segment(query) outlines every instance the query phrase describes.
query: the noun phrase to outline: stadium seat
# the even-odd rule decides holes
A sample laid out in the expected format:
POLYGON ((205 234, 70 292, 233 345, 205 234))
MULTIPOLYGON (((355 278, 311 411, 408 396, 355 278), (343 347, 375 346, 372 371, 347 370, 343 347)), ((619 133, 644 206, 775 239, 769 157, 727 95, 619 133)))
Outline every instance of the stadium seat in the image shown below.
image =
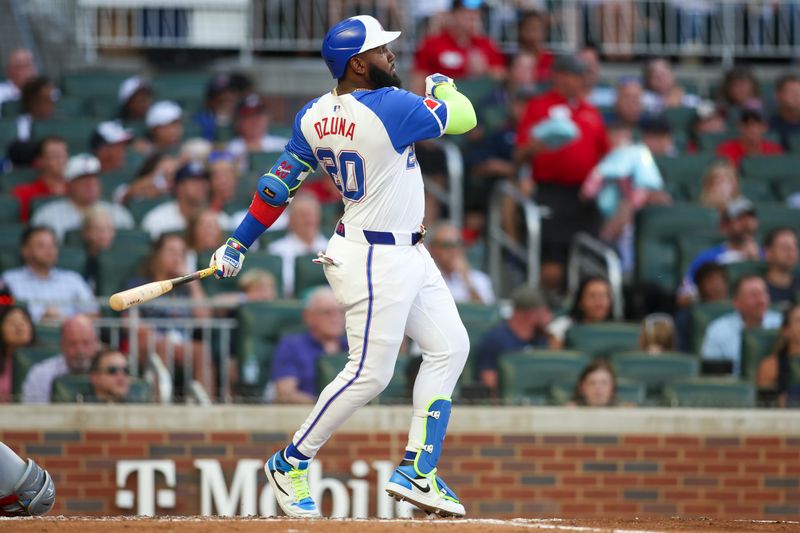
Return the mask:
POLYGON ((109 119, 117 114, 120 108, 116 95, 99 95, 84 100, 84 107, 87 114, 96 118, 98 122, 109 119))
POLYGON ((788 137, 788 145, 789 153, 797 155, 800 154, 800 135, 795 134, 788 137))
MULTIPOLYGON (((640 406, 645 404, 646 394, 646 386, 642 383, 623 378, 617 376, 616 385, 615 403, 618 405, 625 405, 627 404, 640 406)), ((576 386, 576 381, 557 383, 552 386, 550 390, 550 401, 555 405, 562 405, 572 400, 574 395, 574 391, 576 386)))
POLYGON ((18 349, 14 354, 12 365, 13 372, 12 379, 12 397, 19 401, 22 390, 22 385, 28 372, 34 365, 60 353, 60 348, 56 346, 38 345, 18 349))
POLYGON ((85 270, 87 258, 86 250, 82 247, 63 246, 59 249, 59 253, 57 267, 64 269, 73 271, 82 274, 85 270))
POLYGON ((497 306, 469 303, 458 303, 457 306, 460 317, 467 331, 470 344, 470 348, 468 360, 459 382, 463 384, 473 383, 477 377, 475 364, 478 358, 478 351, 482 340, 487 331, 496 326, 501 318, 497 306))
POLYGON ((319 286, 328 286, 328 282, 322 265, 312 262, 312 259, 316 259, 316 254, 300 256, 295 258, 295 268, 294 291, 295 297, 302 298, 309 289, 319 286))
POLYGON ((766 272, 767 264, 763 261, 742 261, 740 262, 730 263, 723 265, 727 273, 730 285, 734 284, 741 278, 746 275, 756 275, 763 276, 766 272))
POLYGON ((463 79, 459 79, 457 83, 458 89, 461 93, 468 97, 470 101, 477 104, 487 99, 489 96, 499 85, 497 81, 489 77, 480 77, 482 78, 463 79))
POLYGON ((607 358, 613 353, 638 349, 639 344, 640 326, 634 323, 605 322, 589 324, 577 324, 570 327, 566 332, 564 344, 566 348, 577 350, 595 357, 607 358))
MULTIPOLYGON (((52 386, 52 394, 51 398, 53 403, 82 403, 93 394, 93 390, 89 375, 72 375, 68 374, 59 377, 54 380, 52 386)), ((130 388, 125 403, 145 403, 150 402, 152 397, 150 384, 140 378, 130 377, 130 388)))
MULTIPOLYGON (((249 168, 251 172, 260 176, 269 171, 281 154, 281 152, 252 152, 248 154, 248 160, 249 168)), ((254 189, 253 187, 250 189, 251 193, 254 189)))
POLYGON ((734 310, 731 301, 725 301, 698 303, 692 307, 692 331, 693 335, 691 348, 693 353, 699 353, 700 351, 707 326, 715 319, 734 310))
POLYGON ((552 385, 561 382, 575 382, 579 375, 590 359, 586 354, 574 351, 562 351, 532 350, 521 352, 514 352, 505 354, 500 357, 498 371, 500 398, 507 404, 543 404, 547 403, 552 385))
POLYGON ((131 247, 123 254, 113 249, 99 254, 96 292, 97 296, 109 296, 115 292, 124 289, 130 280, 136 277, 149 254, 147 249, 131 247))
POLYGON ((58 136, 66 140, 71 154, 90 151, 88 144, 91 135, 97 125, 97 120, 92 117, 73 117, 68 119, 57 119, 42 121, 37 121, 33 123, 32 137, 36 139, 40 139, 44 137, 53 135, 58 136))
POLYGON ((797 176, 787 177, 772 182, 773 192, 774 190, 773 196, 782 202, 788 200, 790 196, 799 192, 800 192, 800 175, 797 176))
POLYGON ((670 125, 672 131, 677 132, 688 132, 691 124, 695 117, 696 113, 694 108, 686 107, 671 107, 664 110, 664 117, 670 125))
POLYGON ((734 130, 727 130, 729 131, 717 132, 711 132, 701 133, 698 137, 698 148, 701 152, 710 153, 714 153, 720 144, 736 137, 738 133, 734 130))
POLYGON ((188 71, 186 72, 175 72, 161 73, 153 78, 153 88, 159 99, 164 99, 179 100, 183 98, 190 98, 200 100, 204 99, 205 89, 207 84, 211 76, 205 72, 199 71, 188 71))
MULTIPOLYGON (((75 117, 82 117, 86 115, 84 107, 84 97, 64 95, 57 100, 55 105, 56 115, 67 117, 71 119, 75 117)), ((88 144, 88 136, 86 140, 88 144)))
POLYGON ((278 240, 286 236, 288 230, 283 229, 281 230, 270 230, 263 233, 259 239, 260 244, 262 249, 266 250, 269 245, 278 240))
POLYGON ((675 205, 673 206, 653 206, 640 210, 636 216, 635 248, 636 252, 636 276, 639 281, 652 282, 670 291, 675 289, 681 278, 678 241, 681 236, 696 234, 703 228, 713 232, 718 228, 719 216, 715 210, 695 205, 675 205))
POLYGON ((751 408, 756 406, 756 389, 753 384, 728 378, 692 378, 694 379, 672 382, 664 387, 664 402, 666 406, 677 407, 740 408, 751 408))
POLYGON ((760 329, 755 329, 745 330, 742 335, 741 364, 742 379, 755 382, 759 364, 763 358, 775 352, 776 344, 780 335, 780 330, 776 329, 760 329))
POLYGON ((3 116, 4 118, 0 120, 0 142, 4 149, 17 138, 17 123, 15 118, 9 118, 4 112, 3 116))
POLYGON ((657 156, 654 158, 661 172, 665 182, 670 183, 688 184, 701 183, 703 175, 706 169, 716 158, 715 154, 701 153, 696 154, 682 154, 678 157, 666 156, 657 156))
POLYGON ((741 160, 740 171, 744 179, 755 179, 771 182, 783 178, 797 175, 798 168, 800 168, 800 155, 786 154, 788 155, 752 156, 745 157, 741 160))
POLYGON ((677 245, 679 260, 678 280, 680 282, 688 271, 691 264, 697 255, 707 249, 724 242, 724 236, 718 232, 716 228, 701 228, 694 232, 677 237, 677 245))
POLYGON ((132 183, 135 174, 135 170, 131 168, 125 168, 115 171, 107 172, 100 175, 100 180, 102 191, 102 197, 108 200, 112 200, 115 191, 120 185, 132 183))
POLYGON ((163 203, 170 201, 170 197, 159 197, 161 198, 143 199, 138 199, 130 201, 126 206, 136 222, 137 226, 141 224, 142 220, 147 213, 148 212, 155 207, 163 203))
POLYGON ((37 344, 50 347, 56 347, 57 351, 60 341, 60 335, 61 329, 60 325, 46 324, 39 323, 35 325, 35 338, 37 344))
MULTIPOLYGON (((132 247, 145 248, 149 249, 151 246, 151 241, 148 233, 142 230, 134 229, 117 229, 112 246, 114 249, 123 250, 132 247)), ((76 229, 65 232, 64 245, 84 247, 80 229, 76 229)))
POLYGON ((5 194, 0 194, 0 224, 15 224, 19 219, 19 204, 16 197, 5 194))
POLYGON ((15 255, 19 255, 19 250, 21 243, 21 238, 26 226, 24 224, 12 223, 0 223, 0 253, 11 253, 15 255))
POLYGON ((115 101, 117 96, 120 84, 128 77, 133 74, 104 70, 95 70, 93 71, 86 71, 69 73, 64 76, 62 80, 62 87, 67 95, 84 97, 88 100, 98 96, 113 97, 115 101))
MULTIPOLYGON (((277 294, 282 294, 283 287, 282 278, 282 260, 280 256, 271 255, 265 251, 256 250, 248 253, 241 272, 238 277, 218 279, 212 278, 206 278, 202 282, 207 295, 212 295, 224 292, 238 292, 238 284, 241 278, 242 274, 254 269, 260 269, 268 271, 275 277, 277 294)), ((213 252, 213 249, 204 253, 199 254, 201 261, 197 268, 204 268, 208 264, 208 259, 213 252)))
POLYGON ((324 204, 321 207, 322 214, 321 219, 321 229, 322 233, 328 236, 331 236, 335 230, 336 225, 342 216, 343 214, 343 204, 340 202, 334 202, 336 203, 324 204))
POLYGON ((800 209, 795 209, 779 203, 765 203, 761 204, 757 204, 759 228, 758 229, 759 236, 762 237, 770 231, 779 227, 800 228, 800 209))
POLYGON ((0 116, 6 119, 15 118, 19 116, 20 109, 20 105, 19 100, 14 101, 7 101, 0 104, 0 116))
POLYGON ((780 197, 776 197, 774 184, 764 180, 754 180, 744 179, 746 180, 741 180, 740 187, 741 194, 752 201, 757 203, 774 202, 780 200, 780 197))
POLYGON ((611 360, 619 378, 624 378, 644 384, 646 388, 647 398, 660 400, 664 385, 674 380, 691 378, 699 375, 699 359, 687 354, 667 352, 655 355, 640 351, 615 353, 611 360))
POLYGON ((33 182, 36 178, 38 174, 38 170, 34 168, 19 168, 0 175, 0 191, 7 193, 9 193, 18 185, 33 182))

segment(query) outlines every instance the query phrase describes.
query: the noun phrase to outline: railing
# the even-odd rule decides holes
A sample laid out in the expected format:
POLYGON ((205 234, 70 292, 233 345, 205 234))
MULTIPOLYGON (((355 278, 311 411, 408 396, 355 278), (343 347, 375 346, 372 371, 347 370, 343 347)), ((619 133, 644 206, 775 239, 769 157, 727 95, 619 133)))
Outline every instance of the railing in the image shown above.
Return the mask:
POLYGON ((431 180, 425 180, 425 191, 448 208, 450 222, 457 228, 461 228, 463 223, 464 166, 461 151, 454 143, 447 141, 438 141, 437 146, 444 152, 447 175, 447 186, 443 187, 431 180))
POLYGON ((541 236, 541 219, 543 215, 542 209, 510 183, 502 182, 496 185, 492 193, 489 208, 488 233, 489 263, 489 271, 495 293, 500 295, 503 289, 502 282, 504 275, 503 261, 504 252, 517 259, 525 265, 527 271, 526 282, 538 288, 540 273, 541 236), (527 235, 525 246, 515 240, 514 236, 505 231, 502 224, 502 214, 505 197, 511 199, 516 208, 522 210, 527 235))
POLYGON ((579 233, 572 239, 568 267, 568 291, 571 295, 576 293, 581 279, 587 276, 599 275, 607 279, 611 287, 612 295, 612 311, 615 319, 622 320, 624 315, 623 284, 623 273, 621 263, 614 250, 602 242, 585 233, 579 233))

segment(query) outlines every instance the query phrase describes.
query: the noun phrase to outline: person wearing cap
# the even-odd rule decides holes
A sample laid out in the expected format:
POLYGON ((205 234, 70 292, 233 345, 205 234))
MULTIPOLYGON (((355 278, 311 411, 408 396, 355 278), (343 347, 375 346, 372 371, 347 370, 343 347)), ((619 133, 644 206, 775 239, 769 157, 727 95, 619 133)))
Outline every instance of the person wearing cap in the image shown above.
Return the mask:
POLYGON ((239 96, 238 91, 231 76, 226 73, 217 73, 210 79, 206 88, 205 99, 205 107, 193 119, 200 125, 202 137, 212 142, 219 141, 219 128, 229 128, 233 122, 239 96))
POLYGON ((21 89, 27 81, 37 76, 38 70, 32 53, 28 49, 20 48, 12 51, 8 56, 6 63, 6 80, 0 83, 0 115, 2 115, 3 105, 7 102, 14 102, 19 100, 21 96, 21 89))
POLYGON ((511 316, 486 332, 480 342, 477 352, 477 371, 480 382, 491 391, 492 396, 496 396, 498 387, 498 362, 504 353, 534 348, 550 348, 551 342, 546 330, 553 317, 541 292, 532 286, 522 285, 513 291, 511 297, 513 308, 511 316))
POLYGON ((30 215, 30 204, 33 199, 46 197, 63 195, 66 191, 66 182, 64 178, 68 157, 68 150, 66 142, 61 137, 49 136, 37 142, 34 149, 34 167, 40 172, 35 180, 29 183, 23 183, 16 186, 11 190, 11 195, 17 198, 20 206, 20 222, 28 222, 30 215))
POLYGON ((98 124, 91 136, 89 143, 91 151, 100 163, 100 173, 112 172, 122 169, 125 165, 127 153, 127 147, 129 142, 133 137, 132 132, 124 127, 117 121, 106 121, 98 124))
POLYGON ((101 170, 99 160, 91 154, 82 153, 69 158, 65 174, 66 188, 66 198, 55 200, 40 207, 33 215, 31 224, 51 227, 60 243, 67 232, 81 227, 85 213, 93 207, 100 207, 110 212, 113 218, 115 227, 119 229, 129 229, 134 227, 134 221, 130 213, 124 207, 100 199, 101 193, 101 185, 99 174, 101 170))
MULTIPOLYGON (((142 229, 148 232, 153 240, 157 239, 164 233, 183 231, 187 228, 187 221, 193 218, 209 204, 209 175, 207 169, 201 164, 194 162, 190 162, 177 169, 174 180, 174 200, 160 204, 146 213, 141 223, 142 229)), ((226 228, 231 227, 226 213, 219 211, 218 215, 221 227, 226 228)))
POLYGON ((594 202, 583 202, 579 195, 580 187, 591 171, 609 151, 608 136, 601 116, 597 109, 583 98, 585 64, 573 55, 561 55, 554 61, 552 74, 553 86, 547 93, 531 99, 518 126, 515 159, 516 164, 530 163, 531 175, 525 179, 535 182, 535 200, 550 210, 550 216, 542 221, 542 286, 549 291, 560 292, 563 284, 564 269, 572 237, 580 231, 597 234, 601 219, 594 202), (573 135, 553 142, 542 128, 552 122, 557 118, 573 127, 573 135))
POLYGON ((153 151, 171 151, 175 150, 179 147, 183 137, 182 110, 178 104, 172 101, 165 100, 156 102, 148 109, 145 121, 148 131, 148 135, 151 142, 153 151))
POLYGON ((139 76, 133 76, 124 80, 120 85, 118 92, 118 100, 120 107, 119 118, 126 123, 145 120, 147 113, 153 102, 153 93, 151 85, 149 81, 139 76))
POLYGON ((673 157, 678 155, 678 151, 674 143, 671 126, 669 122, 663 114, 657 115, 648 115, 642 119, 639 126, 641 141, 649 150, 653 156, 668 156, 673 157))
POLYGON ((727 158, 738 168, 743 157, 766 155, 778 155, 784 153, 780 144, 764 139, 768 129, 767 124, 760 110, 756 108, 746 108, 741 111, 739 116, 738 137, 721 143, 717 148, 716 153, 727 158))
POLYGON ((444 27, 440 33, 427 37, 421 42, 414 55, 412 88, 424 87, 423 81, 427 75, 438 72, 451 78, 466 78, 488 76, 497 79, 503 79, 506 71, 505 60, 499 46, 481 31, 481 14, 480 9, 482 4, 481 0, 455 0, 444 27))
POLYGON ((707 262, 714 262, 722 265, 749 260, 757 261, 761 259, 763 254, 756 239, 758 228, 757 212, 755 206, 747 198, 740 196, 729 203, 720 213, 720 231, 726 237, 723 243, 700 252, 692 261, 678 291, 678 304, 682 306, 690 303, 697 297, 697 289, 694 283, 695 274, 699 267, 707 262))
POLYGON ((252 152, 281 152, 290 139, 280 136, 269 134, 270 116, 262 98, 256 94, 250 94, 242 100, 237 108, 235 126, 238 136, 229 142, 226 150, 236 157, 241 163, 240 167, 243 171, 247 171, 247 155, 252 152))

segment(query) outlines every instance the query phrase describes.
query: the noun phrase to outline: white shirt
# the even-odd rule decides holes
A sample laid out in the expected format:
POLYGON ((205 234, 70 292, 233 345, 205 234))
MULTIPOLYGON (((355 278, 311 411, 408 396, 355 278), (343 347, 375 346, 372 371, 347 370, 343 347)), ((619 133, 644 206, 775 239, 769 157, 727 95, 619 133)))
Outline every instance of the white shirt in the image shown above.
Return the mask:
POLYGON ((282 271, 284 294, 287 297, 292 297, 294 289, 294 281, 295 259, 300 256, 311 254, 316 254, 317 251, 324 251, 327 247, 329 239, 321 234, 316 235, 310 247, 293 233, 290 233, 282 238, 275 241, 268 246, 267 251, 271 254, 282 257, 282 271))
MULTIPOLYGON (((168 233, 182 231, 187 228, 187 222, 179 209, 177 201, 170 201, 159 205, 148 211, 142 220, 141 227, 150 234, 151 240, 156 240, 164 233, 168 233)), ((226 229, 232 228, 228 215, 220 210, 217 215, 219 224, 221 228, 226 229)))
POLYGON ((52 385, 55 379, 70 372, 63 354, 59 354, 34 365, 28 372, 22 385, 22 403, 29 404, 43 404, 50 403, 51 399, 52 385))
POLYGON ((18 101, 21 95, 20 89, 9 80, 0 83, 0 116, 2 113, 2 108, 3 104, 7 102, 18 101))
MULTIPOLYGON (((58 240, 62 241, 66 232, 80 228, 83 222, 84 213, 70 199, 64 198, 47 203, 36 211, 32 219, 32 225, 44 225, 53 229, 58 240)), ((134 227, 134 219, 127 209, 122 206, 103 201, 98 201, 93 205, 107 211, 111 214, 115 227, 119 229, 130 229, 134 227)))
POLYGON ((98 307, 91 289, 86 282, 78 273, 53 267, 45 278, 39 277, 29 267, 25 266, 5 271, 3 275, 3 280, 9 287, 13 295, 20 300, 26 301, 33 321, 38 322, 42 317, 48 307, 56 307, 65 318, 82 313, 98 313, 98 307))
MULTIPOLYGON (((230 141, 227 147, 227 151, 241 161, 241 170, 245 171, 248 170, 248 162, 247 158, 248 150, 244 139, 239 136, 230 141)), ((262 137, 260 144, 260 152, 282 152, 289 140, 288 138, 268 134, 262 137)), ((262 169, 265 172, 270 169, 262 169)))
MULTIPOLYGON (((732 312, 719 317, 711 322, 706 330, 701 349, 703 359, 722 359, 731 360, 733 364, 733 375, 741 376, 741 351, 742 333, 744 329, 744 324, 739 312, 732 312)), ((781 327, 782 321, 782 314, 773 310, 768 310, 763 317, 761 327, 767 329, 777 329, 781 327)))
MULTIPOLYGON (((480 298, 481 303, 486 304, 492 304, 495 300, 490 277, 482 271, 470 269, 470 278, 473 286, 480 298)), ((459 303, 471 301, 469 289, 462 275, 456 271, 449 275, 442 274, 447 286, 451 293, 455 301, 459 303)))

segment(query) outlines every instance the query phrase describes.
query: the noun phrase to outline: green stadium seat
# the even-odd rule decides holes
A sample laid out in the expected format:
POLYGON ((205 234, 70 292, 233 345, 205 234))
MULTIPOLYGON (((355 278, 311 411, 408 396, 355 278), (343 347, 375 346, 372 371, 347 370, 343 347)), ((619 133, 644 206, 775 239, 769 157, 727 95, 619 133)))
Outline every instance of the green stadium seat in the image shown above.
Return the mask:
POLYGON ((63 246, 59 250, 59 255, 57 265, 60 268, 73 271, 82 274, 85 270, 87 259, 87 253, 83 247, 63 246))
POLYGON ((746 157, 741 160, 740 171, 744 179, 757 179, 770 182, 787 177, 796 177, 800 175, 800 155, 787 154, 789 155, 755 156, 746 157))
POLYGON ((60 343, 60 339, 61 329, 60 325, 46 324, 39 323, 35 325, 35 333, 36 343, 43 346, 56 347, 57 351, 60 343))
POLYGON ((266 250, 270 244, 286 236, 288 231, 286 228, 281 230, 273 230, 265 231, 261 236, 259 240, 262 249, 266 250))
POLYGON ((664 110, 664 117, 669 123, 673 132, 688 132, 691 124, 695 117, 696 113, 694 108, 686 107, 672 107, 664 110))
POLYGON ((150 210, 163 203, 170 201, 170 197, 160 197, 162 198, 142 199, 133 200, 126 205, 127 208, 133 217, 137 225, 139 225, 144 217, 150 210))
POLYGON ((6 119, 15 118, 19 116, 20 110, 20 104, 19 100, 15 101, 7 101, 0 104, 0 116, 6 119))
POLYGON ((624 378, 641 383, 646 386, 647 397, 653 399, 660 399, 665 385, 674 380, 691 378, 699 375, 699 362, 698 358, 684 354, 667 352, 656 355, 652 355, 646 352, 635 351, 614 354, 611 359, 613 365, 619 378, 624 378))
POLYGON ((98 95, 94 97, 86 99, 84 103, 84 107, 88 115, 96 118, 98 122, 105 120, 109 120, 117 114, 120 108, 116 95, 98 95))
POLYGON ((577 350, 595 357, 607 358, 613 353, 638 349, 639 344, 640 328, 639 324, 614 322, 602 322, 604 323, 577 324, 570 327, 566 332, 564 344, 566 348, 577 350))
POLYGON ((18 256, 21 243, 21 238, 26 226, 24 224, 14 223, 0 223, 0 253, 11 253, 14 255, 18 256))
POLYGON ((488 77, 480 77, 482 78, 464 79, 458 80, 458 90, 463 94, 469 98, 471 102, 478 104, 487 99, 490 95, 499 85, 497 81, 488 77))
POLYGON ((574 351, 559 351, 533 350, 531 351, 506 353, 500 358, 498 371, 500 398, 507 404, 543 404, 547 403, 552 385, 559 382, 575 382, 583 368, 588 364, 589 358, 586 354, 574 351))
MULTIPOLYGON (((282 152, 252 152, 248 154, 248 164, 251 172, 258 175, 259 177, 269 170, 280 156, 282 152)), ((251 194, 254 189, 254 187, 250 188, 251 194)))
POLYGON ((800 154, 800 135, 795 134, 788 137, 788 145, 789 153, 797 155, 800 154))
POLYGON ((328 282, 322 265, 312 262, 312 259, 316 259, 316 254, 300 256, 295 258, 295 266, 294 295, 299 298, 303 298, 305 294, 308 290, 318 286, 328 286, 328 282))
MULTIPOLYGON (((243 266, 242 271, 237 278, 225 278, 221 279, 207 278, 202 281, 204 289, 207 295, 212 295, 227 292, 238 292, 238 284, 243 274, 251 270, 260 269, 268 271, 275 277, 277 294, 282 294, 283 287, 282 276, 282 260, 280 256, 271 255, 265 251, 258 250, 247 253, 247 259, 243 266)), ((205 268, 208 259, 215 250, 211 250, 198 254, 203 261, 197 268, 205 268)))
POLYGON ((731 301, 725 301, 698 303, 693 305, 691 313, 692 317, 692 344, 691 348, 693 353, 699 353, 701 348, 706 329, 713 320, 723 315, 734 311, 731 301))
POLYGON ((774 202, 780 200, 775 194, 775 189, 772 184, 766 181, 758 180, 741 180, 740 187, 741 194, 752 201, 757 203, 774 202))
POLYGON ((487 305, 475 303, 462 302, 457 304, 458 313, 463 323, 468 327, 472 326, 486 330, 494 326, 496 322, 500 319, 500 315, 498 307, 494 305, 487 305))
POLYGON ((19 218, 19 204, 16 197, 5 194, 0 194, 0 224, 13 224, 18 222, 19 218))
POLYGON ((9 193, 18 185, 33 182, 36 178, 38 174, 38 170, 34 168, 19 168, 0 175, 0 191, 7 193, 9 193))
POLYGON ((100 175, 100 180, 103 198, 111 200, 116 189, 121 185, 131 183, 135 176, 135 170, 131 168, 122 168, 124 169, 104 173, 100 175))
POLYGON ((716 228, 702 228, 695 232, 678 237, 677 241, 677 245, 679 256, 679 268, 678 275, 680 281, 685 275, 688 271, 691 264, 699 253, 724 242, 724 236, 717 232, 716 228))
POLYGON ((324 235, 331 236, 335 232, 336 225, 343 215, 343 210, 344 206, 341 202, 321 205, 321 230, 324 235))
POLYGON ((666 182, 681 183, 697 183, 702 182, 702 177, 707 167, 718 157, 713 154, 700 153, 696 154, 682 154, 678 157, 666 156, 657 156, 654 158, 666 182))
POLYGON ((773 204, 765 203, 763 204, 757 204, 759 225, 758 232, 762 237, 770 231, 779 227, 800 228, 800 209, 794 209, 783 204, 775 203, 773 204))
POLYGON ((114 293, 125 288, 129 281, 136 277, 149 254, 149 249, 132 247, 126 249, 124 254, 114 249, 100 253, 98 257, 98 267, 96 293, 99 296, 109 296, 114 293))
POLYGON ((773 188, 774 196, 780 202, 786 201, 792 195, 800 192, 800 176, 796 177, 788 177, 776 180, 771 183, 773 188))
POLYGON ((636 215, 635 249, 636 253, 636 276, 639 281, 652 282, 668 290, 675 290, 682 276, 678 241, 681 236, 696 234, 704 228, 708 231, 716 231, 719 226, 719 215, 715 210, 697 205, 675 205, 671 206, 653 206, 642 209, 636 215))
POLYGON ((62 87, 67 95, 83 97, 88 100, 98 96, 112 97, 116 100, 120 84, 132 74, 113 71, 101 70, 90 71, 74 72, 65 75, 62 80, 62 87))
POLYGON ((17 134, 18 130, 16 118, 9 118, 4 112, 3 116, 4 118, 0 120, 0 146, 5 147, 17 139, 17 134))
POLYGON ((153 88, 159 99, 165 99, 180 100, 186 98, 202 101, 204 99, 205 89, 209 80, 210 76, 204 72, 198 71, 193 71, 189 72, 172 72, 160 73, 153 78, 153 88))
POLYGON ((67 142, 71 154, 90 151, 88 144, 92 133, 97 125, 96 119, 92 117, 74 117, 67 119, 57 119, 34 122, 32 133, 33 138, 40 139, 46 136, 54 135, 64 138, 67 142))
POLYGON ((741 364, 742 378, 751 382, 755 382, 759 365, 762 359, 775 352, 776 345, 780 335, 780 330, 776 329, 764 329, 760 328, 756 329, 745 330, 742 335, 741 364))
MULTIPOLYGON (((151 241, 148 233, 142 230, 134 229, 117 229, 112 248, 123 250, 129 248, 151 248, 151 241)), ((65 232, 64 244, 70 246, 75 246, 84 247, 80 229, 76 229, 65 232)))
POLYGON ((701 152, 714 153, 720 144, 737 137, 737 133, 734 129, 733 131, 713 132, 701 133, 698 138, 698 148, 701 152))
POLYGON ((56 115, 72 118, 85 116, 84 101, 82 97, 76 96, 63 95, 55 103, 56 115))
MULTIPOLYGON (((57 377, 53 382, 52 387, 52 403, 81 403, 90 398, 94 394, 89 375, 68 375, 57 377)), ((130 377, 130 388, 125 403, 147 403, 152 401, 151 387, 149 383, 139 378, 130 377)))
MULTIPOLYGON (((644 405, 646 398, 646 386, 642 383, 623 378, 616 377, 616 386, 615 403, 618 405, 644 405)), ((557 383, 552 386, 550 392, 550 401, 555 405, 563 405, 573 399, 576 384, 577 380, 572 382, 557 383)))
POLYGON ((12 369, 13 373, 12 378, 12 397, 19 401, 21 397, 22 385, 27 374, 34 365, 43 361, 60 353, 60 349, 58 346, 36 345, 19 349, 13 356, 12 369))
POLYGON ((729 282, 731 286, 742 277, 748 275, 756 275, 763 276, 766 272, 766 262, 762 261, 742 261, 723 265, 728 275, 729 282))
POLYGON ((694 379, 672 382, 664 387, 664 402, 666 406, 679 407, 733 408, 751 408, 756 406, 756 389, 753 384, 727 378, 692 378, 694 379))

